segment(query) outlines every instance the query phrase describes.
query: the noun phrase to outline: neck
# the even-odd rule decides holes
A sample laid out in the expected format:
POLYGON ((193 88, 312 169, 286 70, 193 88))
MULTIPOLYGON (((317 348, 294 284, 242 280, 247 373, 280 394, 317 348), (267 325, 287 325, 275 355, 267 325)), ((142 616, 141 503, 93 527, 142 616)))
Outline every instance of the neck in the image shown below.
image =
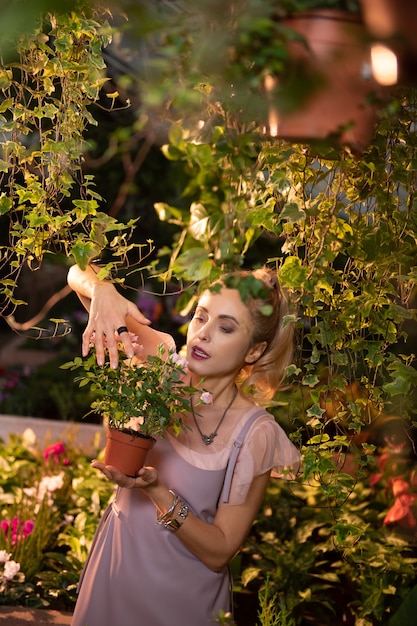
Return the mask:
POLYGON ((235 394, 236 390, 235 379, 228 380, 222 379, 214 381, 210 379, 201 379, 196 383, 191 375, 190 385, 195 387, 202 391, 208 391, 212 396, 212 406, 226 406, 235 394))

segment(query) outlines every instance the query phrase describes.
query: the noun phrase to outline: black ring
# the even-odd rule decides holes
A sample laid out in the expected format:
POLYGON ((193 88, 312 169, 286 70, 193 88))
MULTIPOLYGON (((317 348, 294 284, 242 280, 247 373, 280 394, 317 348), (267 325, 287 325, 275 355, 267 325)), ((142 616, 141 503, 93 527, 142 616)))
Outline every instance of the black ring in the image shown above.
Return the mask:
POLYGON ((127 327, 126 326, 122 326, 118 328, 116 332, 120 335, 123 333, 128 332, 129 332, 127 327))

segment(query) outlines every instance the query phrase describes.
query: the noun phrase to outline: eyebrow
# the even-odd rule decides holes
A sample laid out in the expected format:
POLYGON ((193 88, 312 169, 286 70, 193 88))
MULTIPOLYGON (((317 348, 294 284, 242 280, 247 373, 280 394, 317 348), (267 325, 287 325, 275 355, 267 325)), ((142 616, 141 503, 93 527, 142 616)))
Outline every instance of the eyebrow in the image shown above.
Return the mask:
MULTIPOLYGON (((239 326, 240 326, 240 323, 239 322, 234 316, 225 314, 221 314, 220 316, 219 314, 219 319, 224 320, 222 319, 231 320, 234 322, 239 326)), ((198 304, 196 308, 196 311, 198 308, 201 309, 208 314, 209 313, 207 308, 199 304, 198 304)))

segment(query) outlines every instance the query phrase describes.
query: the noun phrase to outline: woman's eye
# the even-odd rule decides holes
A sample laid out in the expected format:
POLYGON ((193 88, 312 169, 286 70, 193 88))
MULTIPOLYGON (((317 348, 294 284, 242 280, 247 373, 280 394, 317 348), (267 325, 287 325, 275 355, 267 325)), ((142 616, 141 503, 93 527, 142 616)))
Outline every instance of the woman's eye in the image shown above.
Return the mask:
POLYGON ((221 332, 228 334, 232 333, 233 331, 234 330, 230 327, 222 326, 220 328, 221 332))

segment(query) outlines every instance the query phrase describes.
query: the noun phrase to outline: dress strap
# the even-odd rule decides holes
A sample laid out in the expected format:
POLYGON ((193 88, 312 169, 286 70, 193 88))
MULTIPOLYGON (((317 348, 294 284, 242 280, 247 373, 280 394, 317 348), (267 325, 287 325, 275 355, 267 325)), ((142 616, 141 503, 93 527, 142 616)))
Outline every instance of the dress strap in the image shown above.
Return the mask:
POLYGON ((232 481, 234 471, 238 457, 245 438, 250 428, 256 419, 267 412, 265 408, 261 407, 254 407, 254 411, 245 422, 238 436, 234 442, 231 454, 229 458, 226 470, 224 482, 220 500, 222 502, 226 504, 229 500, 232 481))

